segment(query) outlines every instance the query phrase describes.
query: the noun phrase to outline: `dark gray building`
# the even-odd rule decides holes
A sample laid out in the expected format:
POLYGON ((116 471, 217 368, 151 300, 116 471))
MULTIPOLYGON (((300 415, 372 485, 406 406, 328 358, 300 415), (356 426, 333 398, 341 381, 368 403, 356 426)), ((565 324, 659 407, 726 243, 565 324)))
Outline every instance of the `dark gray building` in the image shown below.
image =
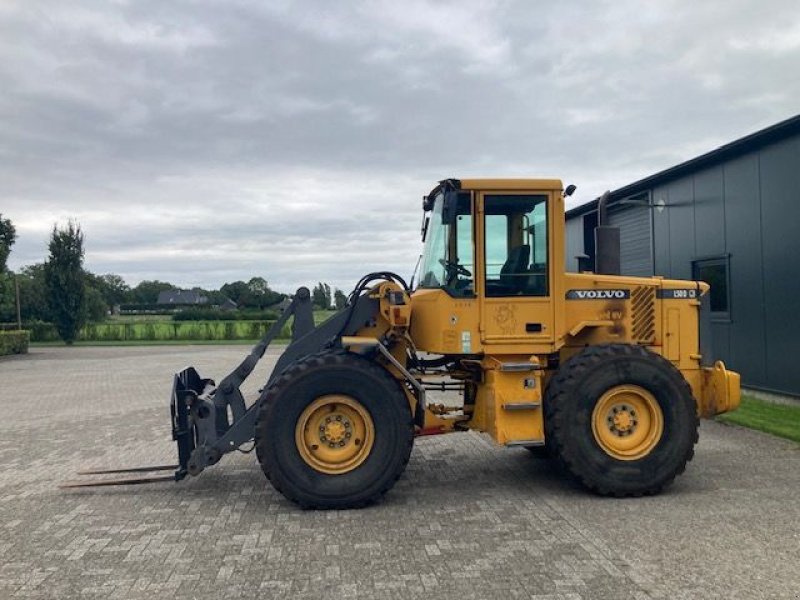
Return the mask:
MULTIPOLYGON (((608 223, 620 226, 622 273, 633 275, 655 275, 683 279, 702 279, 712 285, 711 300, 715 356, 742 374, 744 386, 800 396, 800 366, 794 361, 800 350, 800 115, 782 122, 610 193, 608 223)), ((567 270, 576 271, 578 266, 575 256, 585 254, 594 259, 593 229, 597 222, 597 201, 567 211, 567 270)))

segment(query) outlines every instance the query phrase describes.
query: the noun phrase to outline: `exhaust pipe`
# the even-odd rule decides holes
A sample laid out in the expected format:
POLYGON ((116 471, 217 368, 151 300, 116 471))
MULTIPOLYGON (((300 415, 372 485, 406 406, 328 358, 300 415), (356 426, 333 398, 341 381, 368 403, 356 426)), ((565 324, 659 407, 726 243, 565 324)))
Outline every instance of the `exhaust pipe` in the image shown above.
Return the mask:
POLYGON ((621 275, 620 240, 620 228, 607 225, 607 204, 611 192, 607 191, 598 199, 598 224, 595 229, 595 272, 599 274, 621 275))

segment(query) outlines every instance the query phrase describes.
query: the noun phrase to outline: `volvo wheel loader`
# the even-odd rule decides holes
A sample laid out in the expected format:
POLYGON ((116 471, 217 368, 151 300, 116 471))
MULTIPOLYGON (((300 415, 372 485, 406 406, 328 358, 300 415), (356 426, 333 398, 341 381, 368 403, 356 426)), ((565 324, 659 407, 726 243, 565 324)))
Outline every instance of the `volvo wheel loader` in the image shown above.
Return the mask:
POLYGON ((618 232, 598 227, 598 266, 593 272, 565 273, 564 191, 558 179, 450 179, 441 182, 423 199, 423 250, 417 284, 411 287, 399 276, 388 272, 367 274, 354 288, 346 308, 315 328, 308 288, 298 289, 291 304, 247 358, 217 384, 190 367, 175 375, 171 403, 172 431, 178 454, 178 465, 89 472, 140 472, 175 468, 174 475, 73 482, 66 486, 116 485, 196 476, 234 450, 254 447, 263 472, 277 490, 304 508, 356 508, 379 500, 403 473, 416 436, 471 430, 487 433, 500 445, 545 450, 588 489, 602 495, 635 496, 659 492, 684 470, 698 438, 698 418, 733 410, 739 403, 739 376, 711 357, 707 324, 709 286, 704 282, 618 276, 619 263, 618 232), (292 316, 292 338, 257 398, 247 402, 239 387, 292 316), (448 406, 428 400, 430 390, 450 390, 460 400, 448 406))

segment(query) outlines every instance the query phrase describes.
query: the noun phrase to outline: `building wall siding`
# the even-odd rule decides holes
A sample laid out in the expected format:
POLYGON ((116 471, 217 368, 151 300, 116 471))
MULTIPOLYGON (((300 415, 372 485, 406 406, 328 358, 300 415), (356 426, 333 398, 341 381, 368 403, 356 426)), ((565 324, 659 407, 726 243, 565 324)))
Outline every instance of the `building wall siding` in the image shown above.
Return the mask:
POLYGON ((571 219, 566 222, 566 248, 565 267, 568 272, 578 272, 578 264, 576 256, 583 254, 584 250, 583 237, 583 223, 581 217, 576 219, 571 219))
POLYGON ((724 169, 726 251, 730 256, 729 262, 732 306, 728 356, 731 366, 736 364, 747 384, 763 387, 767 385, 765 367, 766 356, 765 339, 763 280, 761 246, 761 200, 759 182, 759 153, 752 153, 726 163, 724 169))
MULTIPOLYGON (((800 220, 800 139, 796 137, 764 149, 760 156, 760 187, 762 219, 762 229, 765 332, 766 336, 766 386, 779 390, 790 389, 800 394, 800 373, 796 359, 800 337, 800 313, 798 309, 800 297, 800 271, 798 267, 800 255, 800 236, 798 232, 800 220)), ((749 228, 741 234, 749 235, 749 228)))
POLYGON ((618 210, 610 211, 608 216, 609 224, 620 228, 621 262, 622 273, 639 276, 653 276, 653 263, 651 250, 652 242, 650 209, 645 206, 630 206, 618 210))

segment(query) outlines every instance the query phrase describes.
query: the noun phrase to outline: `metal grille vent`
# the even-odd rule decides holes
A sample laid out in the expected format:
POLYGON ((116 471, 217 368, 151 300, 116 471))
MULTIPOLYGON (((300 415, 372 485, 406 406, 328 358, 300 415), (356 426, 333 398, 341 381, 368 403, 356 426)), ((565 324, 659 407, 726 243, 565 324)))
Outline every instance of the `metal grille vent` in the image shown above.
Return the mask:
POLYGON ((633 340, 638 343, 647 344, 652 344, 655 340, 655 288, 650 286, 641 286, 634 289, 631 295, 631 302, 632 326, 633 340))

